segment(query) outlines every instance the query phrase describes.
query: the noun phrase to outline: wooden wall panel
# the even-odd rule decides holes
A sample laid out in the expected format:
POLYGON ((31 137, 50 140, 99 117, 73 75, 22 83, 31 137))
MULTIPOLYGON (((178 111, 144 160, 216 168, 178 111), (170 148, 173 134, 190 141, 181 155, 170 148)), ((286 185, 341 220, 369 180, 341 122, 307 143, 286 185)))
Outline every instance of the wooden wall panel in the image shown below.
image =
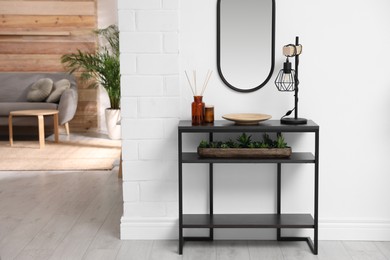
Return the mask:
POLYGON ((4 55, 0 55, 0 70, 8 72, 58 72, 64 70, 62 65, 59 61, 62 55, 31 55, 8 54, 4 55))
POLYGON ((95 28, 96 22, 96 17, 92 15, 88 16, 78 15, 67 15, 69 16, 59 15, 55 16, 51 15, 47 16, 33 15, 0 15, 0 28, 22 28, 26 25, 29 25, 29 28, 54 27, 71 27, 91 28, 91 29, 95 28))
POLYGON ((0 13, 4 15, 54 15, 96 15, 95 4, 93 1, 0 1, 0 13))
POLYGON ((75 131, 73 130, 76 129, 76 131, 82 131, 93 130, 97 128, 98 122, 97 116, 93 115, 92 116, 88 115, 80 115, 76 114, 74 118, 72 120, 70 125, 71 129, 71 131, 75 131))
POLYGON ((0 54, 12 54, 16 53, 23 54, 59 54, 72 53, 77 52, 78 49, 82 51, 93 52, 95 48, 95 43, 71 42, 52 42, 48 42, 43 44, 40 42, 34 42, 26 44, 25 42, 0 42, 0 54))
MULTIPOLYGON (((97 19, 96 0, 0 0, 0 71, 9 72, 60 72, 65 70, 59 59, 63 54, 75 52, 79 49, 92 52, 96 50, 96 39, 92 31, 97 27, 97 19)), ((75 119, 70 122, 72 130, 96 129, 98 125, 98 113, 97 90, 90 88, 79 80, 79 103, 75 119)))

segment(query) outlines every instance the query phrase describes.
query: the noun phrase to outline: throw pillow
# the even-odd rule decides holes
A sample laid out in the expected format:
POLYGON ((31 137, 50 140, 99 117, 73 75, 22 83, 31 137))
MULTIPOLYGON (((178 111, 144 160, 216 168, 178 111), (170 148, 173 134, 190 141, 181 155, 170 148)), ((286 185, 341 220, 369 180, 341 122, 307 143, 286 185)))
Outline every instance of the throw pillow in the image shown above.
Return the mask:
POLYGON ((53 91, 50 94, 46 100, 46 102, 50 103, 54 103, 59 101, 64 91, 70 88, 70 81, 66 79, 62 79, 54 83, 53 91))
POLYGON ((53 82, 51 79, 47 78, 42 78, 35 82, 30 88, 27 94, 27 100, 33 102, 41 102, 45 100, 48 97, 52 90, 53 86, 53 82))

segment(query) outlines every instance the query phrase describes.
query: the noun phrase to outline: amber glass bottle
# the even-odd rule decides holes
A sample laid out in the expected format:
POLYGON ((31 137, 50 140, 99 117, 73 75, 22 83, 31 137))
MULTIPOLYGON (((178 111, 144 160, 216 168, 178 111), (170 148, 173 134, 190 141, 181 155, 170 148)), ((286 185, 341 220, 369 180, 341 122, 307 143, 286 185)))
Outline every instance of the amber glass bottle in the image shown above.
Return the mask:
POLYGON ((204 116, 205 104, 202 100, 203 96, 194 96, 194 100, 192 103, 192 125, 198 125, 202 124, 204 120, 204 116))

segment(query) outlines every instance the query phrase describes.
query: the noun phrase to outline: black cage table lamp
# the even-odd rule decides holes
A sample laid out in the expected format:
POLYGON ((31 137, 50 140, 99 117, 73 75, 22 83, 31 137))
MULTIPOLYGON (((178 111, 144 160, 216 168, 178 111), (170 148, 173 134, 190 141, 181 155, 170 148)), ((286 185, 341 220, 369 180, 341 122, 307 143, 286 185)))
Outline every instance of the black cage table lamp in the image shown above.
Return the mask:
POLYGON ((295 45, 293 44, 285 45, 283 48, 283 54, 287 57, 283 67, 278 74, 275 80, 275 84, 279 91, 284 92, 288 92, 295 91, 295 104, 294 108, 286 113, 281 119, 281 123, 284 124, 294 125, 307 124, 307 119, 298 117, 298 95, 299 85, 298 74, 299 56, 302 52, 302 45, 299 44, 299 38, 297 35, 295 45), (293 69, 288 57, 295 57, 295 70, 293 69), (289 115, 294 111, 294 117, 290 118, 285 117, 289 115))

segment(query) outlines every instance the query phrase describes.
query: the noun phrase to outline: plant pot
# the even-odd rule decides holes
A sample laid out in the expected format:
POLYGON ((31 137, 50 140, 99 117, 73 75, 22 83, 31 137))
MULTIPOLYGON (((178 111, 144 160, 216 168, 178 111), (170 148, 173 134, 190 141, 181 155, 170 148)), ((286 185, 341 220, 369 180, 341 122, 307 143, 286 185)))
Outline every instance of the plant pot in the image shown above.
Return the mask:
POLYGON ((105 110, 106 124, 109 138, 115 140, 121 139, 121 130, 120 119, 121 121, 120 110, 118 109, 107 109, 105 110))
POLYGON ((290 147, 286 148, 198 148, 198 154, 200 157, 219 158, 288 158, 291 154, 291 148, 290 147))

